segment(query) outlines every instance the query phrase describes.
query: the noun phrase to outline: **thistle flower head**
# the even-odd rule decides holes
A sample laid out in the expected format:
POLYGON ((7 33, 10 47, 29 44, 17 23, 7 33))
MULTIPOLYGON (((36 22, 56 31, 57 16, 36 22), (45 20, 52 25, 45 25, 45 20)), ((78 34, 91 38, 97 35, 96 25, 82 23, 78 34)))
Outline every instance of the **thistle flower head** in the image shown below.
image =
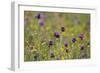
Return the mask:
POLYGON ((50 41, 49 42, 49 47, 53 45, 54 44, 52 40, 50 41))
POLYGON ((43 19, 43 14, 41 13, 39 13, 35 15, 34 18, 39 19, 43 19))
POLYGON ((65 30, 64 26, 62 26, 61 29, 62 32, 66 31, 65 30))
POLYGON ((64 44, 65 47, 68 47, 68 43, 66 41, 64 44))
POLYGON ((45 24, 43 20, 40 20, 39 23, 40 26, 44 26, 45 24))
POLYGON ((54 52, 55 51, 50 51, 50 56, 51 58, 55 57, 54 52))
POLYGON ((84 39, 84 35, 83 34, 79 34, 78 36, 82 41, 84 39))
POLYGON ((84 50, 85 46, 83 45, 81 45, 80 48, 80 50, 84 50))
POLYGON ((76 38, 72 38, 72 42, 75 43, 76 42, 76 38))
POLYGON ((55 32, 54 35, 57 39, 58 38, 60 37, 60 33, 59 32, 55 32))

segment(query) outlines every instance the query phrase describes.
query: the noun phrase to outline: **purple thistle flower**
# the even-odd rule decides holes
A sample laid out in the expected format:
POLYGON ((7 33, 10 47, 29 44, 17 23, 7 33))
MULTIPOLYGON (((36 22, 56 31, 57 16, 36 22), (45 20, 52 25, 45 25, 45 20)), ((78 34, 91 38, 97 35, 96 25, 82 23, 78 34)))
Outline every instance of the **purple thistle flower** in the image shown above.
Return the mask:
POLYGON ((72 38, 72 42, 75 43, 76 42, 76 38, 72 38))
POLYGON ((66 42, 64 43, 65 47, 68 47, 68 43, 66 42))
POLYGON ((34 16, 34 18, 39 19, 43 19, 43 14, 42 13, 38 13, 38 14, 34 16))
POLYGON ((55 32, 54 35, 57 39, 58 38, 60 37, 60 33, 59 32, 55 32))
POLYGON ((82 41, 84 39, 84 35, 83 34, 79 34, 78 36, 82 41))
POLYGON ((83 45, 81 45, 80 48, 80 50, 84 50, 85 46, 83 45))
POLYGON ((40 26, 44 26, 45 24, 43 20, 40 20, 39 23, 40 26))
POLYGON ((65 28, 63 27, 61 27, 61 31, 64 32, 65 30, 65 28))
POLYGON ((38 13, 38 14, 33 17, 39 19, 40 19, 40 13, 38 13))
POLYGON ((49 47, 53 45, 53 41, 49 41, 49 47))
POLYGON ((50 56, 51 58, 55 57, 54 52, 52 51, 50 51, 50 56))

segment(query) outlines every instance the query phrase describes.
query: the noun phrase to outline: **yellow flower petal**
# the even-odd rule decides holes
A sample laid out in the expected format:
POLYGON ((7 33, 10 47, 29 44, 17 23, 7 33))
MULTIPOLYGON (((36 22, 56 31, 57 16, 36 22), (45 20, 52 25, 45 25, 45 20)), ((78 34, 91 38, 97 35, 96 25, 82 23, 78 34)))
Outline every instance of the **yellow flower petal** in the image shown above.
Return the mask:
POLYGON ((91 45, 86 46, 89 48, 90 46, 91 45))
POLYGON ((66 37, 66 32, 62 32, 62 36, 66 37))
POLYGON ((48 26, 47 25, 46 30, 50 30, 50 27, 48 26))
POLYGON ((65 51, 64 50, 63 46, 61 49, 61 52, 65 51))

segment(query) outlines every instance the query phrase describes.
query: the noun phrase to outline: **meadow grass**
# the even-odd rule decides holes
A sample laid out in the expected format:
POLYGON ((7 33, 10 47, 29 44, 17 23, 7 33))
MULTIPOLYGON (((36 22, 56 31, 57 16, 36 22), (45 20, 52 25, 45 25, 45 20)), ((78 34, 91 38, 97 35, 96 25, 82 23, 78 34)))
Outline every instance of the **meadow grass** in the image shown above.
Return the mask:
POLYGON ((86 59, 90 58, 90 14, 74 13, 68 13, 50 12, 41 12, 29 11, 25 11, 24 14, 24 61, 39 61, 56 60, 60 60, 77 59, 86 59))

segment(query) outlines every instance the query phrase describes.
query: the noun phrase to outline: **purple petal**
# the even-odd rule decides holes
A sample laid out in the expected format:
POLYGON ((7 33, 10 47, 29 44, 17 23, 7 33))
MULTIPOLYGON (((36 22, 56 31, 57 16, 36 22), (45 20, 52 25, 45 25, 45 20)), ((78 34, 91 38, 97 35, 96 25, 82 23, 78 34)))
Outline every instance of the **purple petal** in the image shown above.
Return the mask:
POLYGON ((54 35, 57 39, 58 38, 60 37, 60 33, 59 32, 55 32, 54 35))

